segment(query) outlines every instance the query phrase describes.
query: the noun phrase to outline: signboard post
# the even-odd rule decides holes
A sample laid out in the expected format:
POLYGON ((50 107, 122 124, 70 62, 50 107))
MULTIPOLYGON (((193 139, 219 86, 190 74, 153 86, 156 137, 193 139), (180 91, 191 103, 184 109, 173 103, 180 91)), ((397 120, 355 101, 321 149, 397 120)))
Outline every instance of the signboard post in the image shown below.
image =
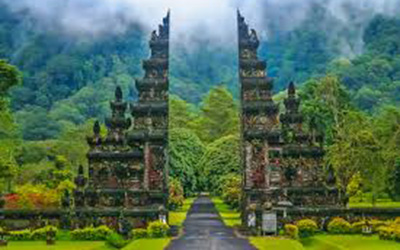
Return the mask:
POLYGON ((264 234, 276 234, 277 232, 277 216, 276 212, 270 211, 264 211, 262 215, 262 230, 264 234))

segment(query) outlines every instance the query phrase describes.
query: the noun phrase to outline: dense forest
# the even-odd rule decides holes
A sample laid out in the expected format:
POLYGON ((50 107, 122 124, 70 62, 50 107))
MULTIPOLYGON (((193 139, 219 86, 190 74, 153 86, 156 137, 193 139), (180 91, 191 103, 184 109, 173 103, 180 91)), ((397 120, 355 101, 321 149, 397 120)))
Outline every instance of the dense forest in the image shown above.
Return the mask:
MULTIPOLYGON (((136 94, 133 79, 142 75, 141 60, 148 56, 147 46, 148 34, 139 25, 132 25, 124 34, 114 34, 94 39, 78 39, 67 35, 58 30, 41 29, 29 14, 24 12, 14 13, 0 2, 0 58, 5 59, 0 62, 0 176, 3 190, 17 192, 24 198, 21 203, 34 206, 33 202, 24 196, 28 192, 36 192, 47 195, 46 204, 53 204, 64 190, 73 187, 71 179, 80 164, 85 165, 87 148, 85 137, 89 134, 95 119, 103 120, 109 113, 109 104, 116 85, 121 86, 128 101, 136 99, 136 94)), ((304 21, 293 30, 283 31, 276 27, 270 27, 275 35, 263 40, 260 55, 269 61, 269 73, 275 80, 275 100, 280 103, 285 95, 283 91, 290 80, 298 83, 306 123, 315 122, 326 134, 326 164, 337 169, 338 186, 351 196, 369 193, 375 199, 384 193, 395 199, 400 198, 396 180, 400 179, 400 159, 398 155, 400 145, 400 19, 381 15, 374 16, 361 30, 362 48, 357 47, 356 28, 339 22, 320 6, 314 6, 304 21), (332 32, 337 37, 346 37, 348 42, 344 45, 341 39, 332 39, 332 32), (333 24, 336 28, 328 34, 325 28, 333 24)), ((238 92, 236 53, 234 48, 218 49, 204 44, 201 49, 175 51, 171 56, 170 145, 170 174, 179 180, 187 194, 203 190, 221 190, 225 184, 240 183, 238 92)))

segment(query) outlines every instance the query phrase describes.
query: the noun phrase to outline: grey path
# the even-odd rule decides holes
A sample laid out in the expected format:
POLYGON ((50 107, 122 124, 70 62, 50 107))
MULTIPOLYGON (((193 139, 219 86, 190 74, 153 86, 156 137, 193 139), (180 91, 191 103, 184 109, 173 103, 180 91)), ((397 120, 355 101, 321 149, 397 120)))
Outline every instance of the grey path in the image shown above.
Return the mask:
POLYGON ((184 223, 184 234, 178 239, 172 241, 170 245, 165 249, 169 250, 256 250, 246 239, 241 239, 236 237, 232 229, 225 226, 211 200, 207 197, 201 197, 196 199, 192 206, 184 223))

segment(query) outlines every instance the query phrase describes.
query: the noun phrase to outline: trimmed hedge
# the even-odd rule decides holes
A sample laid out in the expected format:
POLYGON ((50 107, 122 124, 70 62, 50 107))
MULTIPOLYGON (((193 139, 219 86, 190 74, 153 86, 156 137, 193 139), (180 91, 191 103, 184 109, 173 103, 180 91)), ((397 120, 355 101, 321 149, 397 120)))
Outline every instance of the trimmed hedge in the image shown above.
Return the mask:
POLYGON ((312 236, 317 232, 318 228, 317 224, 314 220, 310 219, 305 219, 298 221, 296 224, 299 230, 299 236, 303 238, 304 237, 308 237, 312 236))
POLYGON ((108 236, 112 234, 113 232, 111 229, 106 226, 100 226, 95 228, 93 227, 87 227, 83 229, 77 229, 72 231, 71 234, 71 238, 74 240, 87 240, 91 241, 106 240, 108 236))
POLYGON ((170 229, 168 225, 163 223, 159 221, 156 221, 149 223, 147 230, 149 237, 154 238, 159 238, 166 237, 168 234, 170 229))
POLYGON ((351 224, 344 219, 342 218, 335 218, 329 222, 327 229, 329 233, 336 234, 349 234, 351 231, 351 224))
POLYGON ((284 227, 285 235, 293 239, 298 239, 299 237, 299 230, 297 226, 292 224, 286 224, 284 227))
POLYGON ((146 229, 140 228, 136 229, 133 229, 132 232, 132 238, 135 239, 147 238, 148 237, 148 233, 146 229))
POLYGON ((129 240, 125 240, 122 236, 117 233, 114 232, 107 236, 106 243, 108 245, 114 248, 120 249, 126 246, 129 242, 129 240))
POLYGON ((46 240, 48 231, 55 231, 57 236, 58 229, 56 227, 52 226, 45 226, 47 227, 40 228, 32 231, 28 229, 24 230, 16 231, 10 231, 9 234, 9 239, 12 241, 21 241, 40 240, 46 240))
POLYGON ((24 230, 16 231, 10 231, 9 234, 9 240, 14 241, 27 241, 31 240, 31 231, 28 229, 24 230))

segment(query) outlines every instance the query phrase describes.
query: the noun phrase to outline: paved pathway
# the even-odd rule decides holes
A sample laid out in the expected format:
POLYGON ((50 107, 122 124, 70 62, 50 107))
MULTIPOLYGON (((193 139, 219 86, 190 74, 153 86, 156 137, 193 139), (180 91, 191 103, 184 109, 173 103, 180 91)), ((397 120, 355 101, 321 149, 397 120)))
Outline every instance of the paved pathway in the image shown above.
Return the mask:
POLYGON ((256 250, 246 239, 241 239, 236 237, 232 229, 225 226, 211 200, 207 197, 201 197, 196 199, 192 206, 184 223, 184 234, 179 239, 173 240, 166 250, 256 250))

